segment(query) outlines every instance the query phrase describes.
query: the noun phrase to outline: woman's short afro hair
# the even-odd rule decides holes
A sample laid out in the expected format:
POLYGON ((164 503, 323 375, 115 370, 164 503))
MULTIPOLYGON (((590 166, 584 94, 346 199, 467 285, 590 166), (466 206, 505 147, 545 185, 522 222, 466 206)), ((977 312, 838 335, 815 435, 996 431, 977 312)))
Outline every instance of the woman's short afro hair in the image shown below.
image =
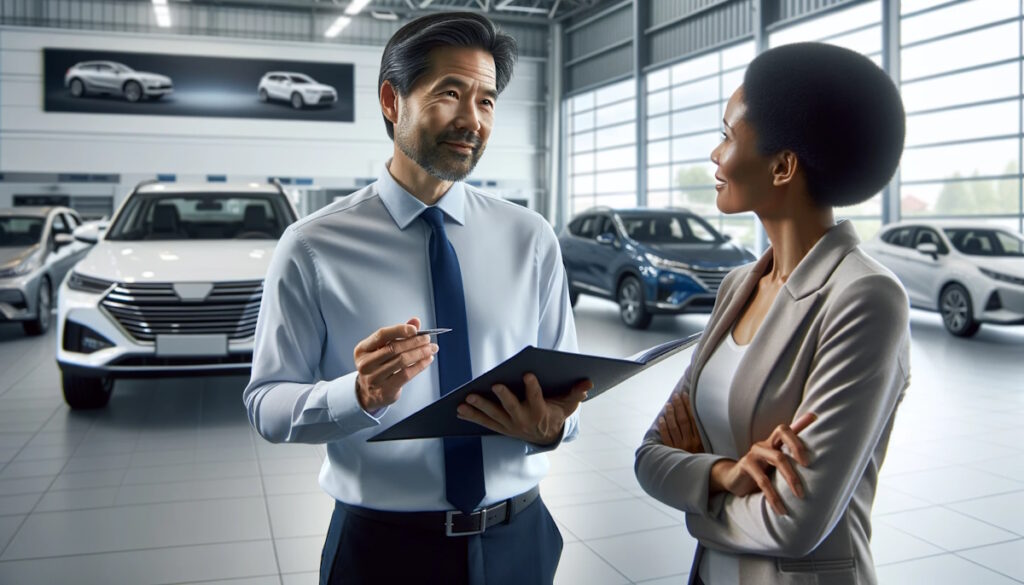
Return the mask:
POLYGON ((795 153, 804 171, 810 194, 822 206, 848 206, 868 200, 888 183, 899 164, 905 137, 905 113, 898 90, 887 74, 866 57, 847 49, 821 43, 799 43, 773 48, 757 56, 749 65, 743 81, 747 121, 757 133, 759 152, 767 155, 789 150, 795 153))

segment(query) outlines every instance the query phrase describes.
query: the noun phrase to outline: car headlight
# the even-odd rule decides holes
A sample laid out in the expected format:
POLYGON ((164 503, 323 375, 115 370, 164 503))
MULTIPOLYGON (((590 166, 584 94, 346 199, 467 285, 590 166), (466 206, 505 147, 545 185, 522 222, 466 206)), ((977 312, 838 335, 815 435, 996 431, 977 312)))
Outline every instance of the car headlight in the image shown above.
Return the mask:
POLYGON ((0 270, 0 278, 9 278, 24 275, 30 273, 40 267, 41 263, 41 253, 35 253, 24 260, 19 264, 13 267, 2 270, 0 270))
POLYGON ((654 254, 648 252, 643 255, 649 262, 656 267, 661 269, 687 271, 692 270, 692 266, 685 263, 662 258, 654 254))
POLYGON ((979 270, 985 275, 995 280, 1009 283, 1024 286, 1024 278, 1009 275, 979 267, 979 270))
POLYGON ((72 290, 94 293, 101 293, 107 290, 114 282, 86 276, 73 271, 69 274, 68 285, 72 290))

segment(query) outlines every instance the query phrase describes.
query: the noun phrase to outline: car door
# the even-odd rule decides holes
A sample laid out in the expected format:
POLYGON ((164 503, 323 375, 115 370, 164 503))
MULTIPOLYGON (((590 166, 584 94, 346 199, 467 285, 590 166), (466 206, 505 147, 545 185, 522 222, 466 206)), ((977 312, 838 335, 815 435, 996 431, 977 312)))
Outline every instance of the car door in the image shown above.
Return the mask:
POLYGON ((98 91, 112 92, 120 88, 116 72, 112 66, 104 63, 95 64, 95 72, 90 76, 93 80, 94 86, 98 91))
POLYGON ((882 236, 882 241, 874 251, 876 259, 895 274, 906 286, 907 259, 909 248, 913 241, 913 235, 916 228, 912 226, 901 226, 893 229, 882 236))
POLYGON ((936 291, 949 255, 949 250, 935 230, 927 227, 919 227, 914 233, 912 244, 905 259, 902 279, 912 305, 923 306, 930 306, 936 302, 936 291), (937 257, 919 252, 916 247, 924 243, 934 243, 939 251, 937 257))
POLYGON ((277 89, 276 97, 279 99, 286 100, 290 98, 290 84, 291 86, 290 78, 286 75, 277 75, 276 91, 277 89))
POLYGON ((592 256, 592 248, 597 245, 595 239, 600 219, 599 215, 587 215, 580 218, 578 226, 573 234, 571 243, 568 250, 566 261, 566 266, 572 283, 579 288, 592 292, 604 291, 602 289, 595 290, 597 286, 590 268, 590 263, 592 256))
POLYGON ((594 285, 613 295, 615 286, 613 270, 618 266, 617 257, 621 252, 622 246, 622 240, 615 227, 611 216, 602 214, 596 223, 596 231, 588 250, 587 262, 591 280, 594 285), (611 237, 611 243, 602 243, 597 240, 602 237, 606 238, 611 237))

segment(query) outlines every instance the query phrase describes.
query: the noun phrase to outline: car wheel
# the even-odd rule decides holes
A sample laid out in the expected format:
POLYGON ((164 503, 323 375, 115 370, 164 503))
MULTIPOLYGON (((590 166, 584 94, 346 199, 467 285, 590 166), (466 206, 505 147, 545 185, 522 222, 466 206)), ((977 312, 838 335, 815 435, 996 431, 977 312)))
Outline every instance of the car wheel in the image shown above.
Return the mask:
POLYGON ((77 79, 72 79, 70 85, 70 92, 72 96, 77 98, 85 96, 85 88, 84 84, 81 80, 77 79))
POLYGON ((113 379, 108 377, 88 377, 62 372, 62 383, 64 398, 69 407, 74 410, 96 409, 104 407, 108 404, 113 388, 113 379))
POLYGON ((620 309, 620 316, 622 320, 628 327, 636 329, 646 329, 650 324, 652 316, 646 309, 642 284, 636 277, 630 276, 623 280, 618 289, 617 298, 620 309))
POLYGON ((137 82, 133 81, 128 81, 124 86, 123 91, 125 99, 130 102, 134 103, 140 101, 143 96, 142 86, 137 82))
POLYGON ((258 96, 259 94, 259 100, 262 102, 267 102, 269 98, 268 93, 265 88, 264 90, 262 87, 259 91, 258 96))
POLYGON ((969 292, 961 285, 957 284, 950 284, 941 292, 939 305, 944 324, 947 330, 956 337, 971 337, 980 329, 980 323, 974 320, 972 304, 969 292))
POLYGON ((292 94, 290 99, 292 107, 295 109, 301 109, 305 106, 302 96, 297 92, 292 94))
POLYGON ((28 335, 36 336, 41 335, 47 332, 52 318, 52 294, 49 281, 45 276, 40 284, 37 295, 36 310, 36 316, 34 320, 23 322, 23 331, 28 335))

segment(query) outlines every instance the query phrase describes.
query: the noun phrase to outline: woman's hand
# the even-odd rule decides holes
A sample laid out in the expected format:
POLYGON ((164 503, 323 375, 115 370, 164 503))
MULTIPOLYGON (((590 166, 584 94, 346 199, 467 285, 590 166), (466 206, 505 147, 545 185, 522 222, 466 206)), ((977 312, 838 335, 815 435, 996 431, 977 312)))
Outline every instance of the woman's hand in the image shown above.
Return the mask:
POLYGON ((739 461, 725 460, 716 462, 711 468, 710 487, 712 493, 727 491, 737 496, 744 496, 760 491, 777 514, 786 515, 786 509, 781 498, 774 488, 768 475, 770 468, 774 468, 778 471, 797 497, 803 498, 804 494, 802 483, 795 471, 788 455, 781 451, 783 445, 788 447, 794 459, 804 467, 810 466, 809 455, 803 441, 796 436, 817 418, 813 413, 805 413, 792 426, 783 424, 778 426, 767 439, 753 444, 748 452, 739 461))
POLYGON ((665 445, 691 453, 703 453, 704 449, 697 429, 695 419, 688 395, 684 394, 673 393, 659 417, 657 422, 662 441, 665 445))

